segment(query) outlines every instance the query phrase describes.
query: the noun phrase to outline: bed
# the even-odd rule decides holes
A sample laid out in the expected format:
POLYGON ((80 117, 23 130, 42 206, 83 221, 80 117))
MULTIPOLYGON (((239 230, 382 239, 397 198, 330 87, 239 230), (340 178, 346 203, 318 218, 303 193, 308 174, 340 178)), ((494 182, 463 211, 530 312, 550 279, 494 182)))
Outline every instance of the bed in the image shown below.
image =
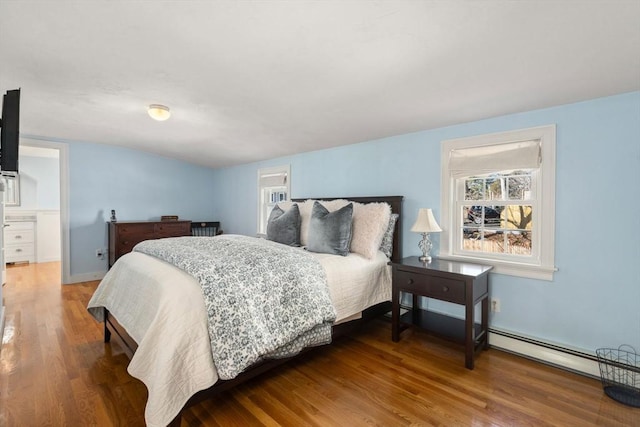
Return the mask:
MULTIPOLYGON (((104 322, 105 343, 114 337, 120 342, 131 360, 127 371, 146 385, 149 393, 144 416, 148 426, 181 425, 181 410, 188 407, 280 365, 290 359, 289 353, 274 352, 275 356, 246 359, 247 368, 241 365, 229 375, 218 358, 214 364, 211 353, 215 341, 205 319, 210 308, 208 300, 203 303, 202 277, 198 280, 180 268, 158 258, 153 248, 143 248, 120 258, 102 281, 87 307, 96 320, 104 322)), ((303 354, 315 346, 329 342, 359 324, 362 320, 387 310, 391 294, 391 277, 387 261, 400 259, 401 217, 402 196, 389 197, 297 199, 284 208, 289 213, 294 203, 304 211, 298 227, 306 234, 315 232, 309 220, 312 203, 314 211, 319 203, 333 214, 344 210, 348 204, 361 213, 353 216, 354 234, 348 238, 354 249, 363 233, 376 227, 362 220, 362 211, 383 204, 389 204, 388 229, 384 237, 392 237, 384 254, 381 250, 340 255, 310 252, 300 248, 286 248, 294 256, 312 257, 324 270, 330 295, 331 313, 325 312, 311 335, 316 341, 305 341, 292 353, 303 354), (322 335, 329 323, 329 338, 322 335)), ((182 245, 182 239, 199 239, 198 244, 214 238, 217 245, 260 245, 251 250, 262 251, 281 244, 243 236, 223 235, 215 237, 192 237, 169 239, 158 244, 182 245)), ((310 249, 313 243, 309 238, 300 240, 310 249)), ((242 314, 243 320, 251 315, 242 314)), ((219 265, 228 266, 224 260, 219 265)))

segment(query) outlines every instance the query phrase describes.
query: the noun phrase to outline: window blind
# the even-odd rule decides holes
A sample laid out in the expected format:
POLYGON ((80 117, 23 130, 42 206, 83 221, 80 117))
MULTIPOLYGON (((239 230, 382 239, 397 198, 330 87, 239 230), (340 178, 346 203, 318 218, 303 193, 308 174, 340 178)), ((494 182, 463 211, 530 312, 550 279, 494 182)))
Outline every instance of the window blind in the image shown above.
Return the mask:
POLYGON ((508 170, 527 169, 539 168, 541 163, 541 147, 540 140, 529 140, 490 145, 480 146, 469 148, 451 150, 449 158, 449 172, 453 178, 459 178, 467 176, 479 175, 508 170))
POLYGON ((287 173, 277 173, 273 174, 266 174, 260 176, 260 188, 269 187, 273 187, 286 186, 287 180, 287 173))

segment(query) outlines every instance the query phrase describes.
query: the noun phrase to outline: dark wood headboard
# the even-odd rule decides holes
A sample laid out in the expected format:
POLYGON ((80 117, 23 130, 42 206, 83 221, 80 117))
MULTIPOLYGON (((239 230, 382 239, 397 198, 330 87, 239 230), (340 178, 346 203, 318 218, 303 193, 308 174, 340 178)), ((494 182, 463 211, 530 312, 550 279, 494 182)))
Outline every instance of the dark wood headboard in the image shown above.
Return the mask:
POLYGON ((393 241, 393 247, 391 261, 399 261, 402 257, 402 206, 403 196, 377 196, 375 197, 325 197, 315 198, 311 197, 305 198, 295 198, 291 200, 294 202, 302 202, 309 199, 324 201, 343 199, 364 204, 369 203, 383 202, 388 203, 391 207, 391 212, 399 215, 398 219, 395 226, 393 241))

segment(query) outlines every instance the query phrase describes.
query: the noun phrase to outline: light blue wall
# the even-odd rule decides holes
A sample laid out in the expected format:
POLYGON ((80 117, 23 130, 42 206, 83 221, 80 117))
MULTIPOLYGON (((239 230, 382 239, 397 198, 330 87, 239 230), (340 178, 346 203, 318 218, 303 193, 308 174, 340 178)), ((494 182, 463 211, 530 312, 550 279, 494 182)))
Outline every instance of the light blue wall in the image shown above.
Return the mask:
POLYGON ((118 220, 158 220, 161 215, 178 215, 181 219, 198 220, 213 220, 214 216, 215 193, 212 189, 213 170, 147 153, 106 145, 83 143, 69 143, 69 192, 70 262, 71 276, 107 270, 107 261, 95 258, 96 249, 108 248, 105 222, 109 220, 111 209, 115 209, 118 220))
POLYGON ((60 206, 59 175, 59 159, 55 158, 28 156, 20 155, 19 161, 20 175, 20 198, 21 200, 20 209, 44 209, 59 210, 60 206))
POLYGON ((501 312, 490 315, 490 326, 592 352, 599 347, 616 347, 624 343, 640 348, 640 237, 640 91, 568 105, 517 114, 287 157, 215 171, 214 187, 209 190, 217 199, 214 213, 227 233, 256 234, 257 170, 262 167, 291 164, 292 197, 395 195, 404 195, 403 252, 405 256, 416 255, 419 236, 409 230, 419 207, 433 207, 436 218, 440 218, 440 144, 442 140, 551 124, 557 124, 556 265, 559 269, 552 282, 492 274, 491 295, 501 300, 501 312))

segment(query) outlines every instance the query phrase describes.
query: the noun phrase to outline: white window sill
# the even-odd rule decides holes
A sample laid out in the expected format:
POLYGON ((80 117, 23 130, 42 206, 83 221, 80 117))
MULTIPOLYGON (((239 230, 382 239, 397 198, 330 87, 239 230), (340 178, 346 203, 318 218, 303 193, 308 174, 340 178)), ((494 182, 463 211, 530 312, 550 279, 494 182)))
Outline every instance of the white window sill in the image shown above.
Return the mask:
POLYGON ((456 255, 439 254, 437 258, 448 260, 490 265, 494 267, 491 273, 501 274, 519 277, 536 279, 540 280, 553 281, 553 273, 559 269, 552 267, 512 262, 489 259, 478 257, 472 257, 456 255))

